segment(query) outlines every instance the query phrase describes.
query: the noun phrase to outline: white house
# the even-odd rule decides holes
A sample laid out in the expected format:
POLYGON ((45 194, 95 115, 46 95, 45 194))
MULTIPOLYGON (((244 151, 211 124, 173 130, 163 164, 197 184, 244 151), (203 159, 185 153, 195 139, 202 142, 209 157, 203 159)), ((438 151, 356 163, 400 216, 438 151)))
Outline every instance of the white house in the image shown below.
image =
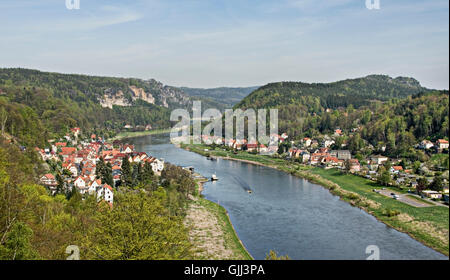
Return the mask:
POLYGON ((101 185, 101 180, 99 179, 92 181, 90 185, 89 184, 88 193, 91 194, 92 194, 96 192, 98 187, 102 186, 101 185))
POLYGON ((74 165, 76 164, 71 163, 69 164, 64 168, 68 170, 69 170, 72 174, 73 177, 77 177, 78 175, 78 170, 77 166, 74 165))
POLYGON ((56 186, 57 184, 55 177, 53 174, 48 173, 43 176, 42 176, 40 180, 43 185, 51 187, 56 186))
POLYGON ((325 141, 324 139, 323 146, 327 148, 332 146, 335 142, 334 140, 330 139, 326 139, 325 141))
POLYGON ((436 145, 438 149, 448 149, 449 147, 449 143, 448 141, 443 139, 439 139, 438 141, 437 139, 436 145))
POLYGON ((114 195, 112 187, 107 184, 106 184, 99 186, 97 189, 97 198, 98 200, 102 199, 109 203, 113 204, 113 199, 114 195))
POLYGON ((311 144, 312 140, 310 138, 306 137, 304 138, 302 139, 304 140, 302 140, 305 147, 309 147, 311 144))
POLYGON ((376 155, 371 157, 371 161, 379 165, 388 160, 388 157, 387 157, 380 155, 376 155))
MULTIPOLYGON (((80 176, 76 178, 74 182, 74 186, 81 190, 84 190, 86 187, 88 182, 88 178, 85 178, 81 176, 80 176)), ((84 191, 83 192, 84 194, 84 191)))
POLYGON ((442 194, 438 192, 430 190, 425 190, 421 192, 423 193, 421 194, 423 194, 427 197, 434 199, 440 199, 442 196, 442 194))
POLYGON ((420 142, 419 147, 419 148, 424 149, 429 149, 433 147, 434 145, 431 141, 427 140, 424 140, 420 142))

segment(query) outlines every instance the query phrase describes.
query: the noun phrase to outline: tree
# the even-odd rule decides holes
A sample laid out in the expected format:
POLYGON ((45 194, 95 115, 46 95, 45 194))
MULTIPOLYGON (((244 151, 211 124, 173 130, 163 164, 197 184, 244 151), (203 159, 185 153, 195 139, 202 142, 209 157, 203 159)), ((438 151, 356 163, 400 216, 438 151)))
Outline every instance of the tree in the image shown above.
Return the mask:
POLYGON ((345 173, 349 173, 351 169, 351 164, 349 159, 347 159, 346 161, 345 159, 344 166, 345 173))
POLYGON ((438 191, 442 191, 443 189, 443 178, 440 176, 435 176, 433 180, 429 187, 431 190, 438 191))
POLYGON ((0 259, 7 260, 27 260, 36 259, 38 255, 31 245, 31 240, 33 235, 33 231, 29 226, 22 222, 16 222, 13 226, 10 232, 7 234, 6 239, 3 245, 0 245, 0 259))
POLYGON ((111 186, 114 186, 114 182, 112 172, 112 167, 111 163, 108 162, 104 167, 102 173, 102 183, 105 183, 111 186))
POLYGON ((378 183, 383 186, 387 186, 390 184, 391 180, 390 172, 384 167, 380 167, 378 171, 379 173, 379 175, 377 179, 378 183))
POLYGON ((288 255, 282 256, 278 256, 276 252, 272 250, 269 250, 271 251, 267 254, 266 255, 265 260, 290 260, 289 256, 288 255))
POLYGON ((121 179, 123 187, 124 186, 133 186, 133 177, 131 165, 129 161, 129 156, 125 157, 127 158, 123 158, 122 163, 122 168, 121 166, 122 172, 121 179))
POLYGON ((54 194, 62 194, 64 190, 64 179, 58 172, 56 176, 57 186, 56 193, 54 194))
POLYGON ((5 131, 6 122, 8 119, 8 114, 6 110, 2 107, 0 109, 0 119, 1 131, 1 135, 4 136, 4 129, 5 131))
POLYGON ((167 209, 163 206, 166 198, 165 191, 161 188, 152 195, 142 192, 118 193, 115 197, 114 207, 112 209, 106 204, 98 211, 95 220, 95 226, 88 233, 82 250, 88 259, 129 260, 139 260, 174 259, 179 260, 192 258, 190 252, 191 246, 187 231, 183 224, 183 218, 170 216, 167 209))
POLYGON ((421 194, 423 190, 427 189, 428 185, 428 181, 424 178, 422 177, 417 181, 418 185, 416 187, 416 192, 419 194, 421 194))
POLYGON ((142 180, 144 183, 148 183, 153 179, 154 173, 151 164, 149 162, 145 162, 143 167, 142 176, 142 180))

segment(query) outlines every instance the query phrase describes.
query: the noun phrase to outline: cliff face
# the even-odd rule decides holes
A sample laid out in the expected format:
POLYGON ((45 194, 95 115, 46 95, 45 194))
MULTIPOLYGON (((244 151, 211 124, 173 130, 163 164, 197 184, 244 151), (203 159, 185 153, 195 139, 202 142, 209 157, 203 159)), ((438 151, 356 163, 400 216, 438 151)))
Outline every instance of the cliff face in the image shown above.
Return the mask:
POLYGON ((130 89, 132 93, 132 97, 133 101, 139 99, 140 99, 149 103, 154 104, 155 104, 155 99, 150 92, 146 93, 143 88, 138 88, 135 86, 130 86, 129 89, 130 89))
POLYGON ((135 86, 129 86, 125 92, 120 89, 109 88, 105 90, 103 95, 98 99, 102 107, 112 108, 113 105, 122 106, 132 106, 134 101, 141 100, 151 104, 162 106, 167 108, 172 107, 184 107, 188 106, 192 103, 189 97, 182 91, 176 88, 168 86, 165 86, 161 83, 154 80, 150 80, 148 81, 144 81, 145 85, 144 88, 135 86))
POLYGON ((192 102, 187 94, 181 90, 175 87, 164 85, 160 82, 152 79, 146 81, 151 92, 159 93, 156 99, 155 104, 166 107, 166 108, 173 107, 188 107, 192 102))
POLYGON ((107 107, 112 109, 113 105, 122 106, 131 106, 131 102, 126 98, 122 90, 120 90, 116 91, 112 89, 109 89, 105 90, 105 93, 99 101, 102 107, 107 107))

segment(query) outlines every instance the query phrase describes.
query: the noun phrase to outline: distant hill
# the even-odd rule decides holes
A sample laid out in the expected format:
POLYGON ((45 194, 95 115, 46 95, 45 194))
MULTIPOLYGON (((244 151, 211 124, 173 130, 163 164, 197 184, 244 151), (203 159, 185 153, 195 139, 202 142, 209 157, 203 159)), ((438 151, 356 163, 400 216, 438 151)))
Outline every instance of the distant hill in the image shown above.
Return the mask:
POLYGON ((421 86, 419 82, 413 78, 401 77, 394 78, 384 75, 372 75, 361 78, 351 79, 330 83, 317 83, 285 82, 273 83, 260 87, 234 106, 237 108, 278 108, 279 131, 287 133, 291 140, 298 140, 304 137, 311 137, 320 139, 326 135, 333 135, 338 127, 345 135, 337 138, 338 144, 333 148, 340 148, 343 143, 354 153, 359 152, 361 148, 374 149, 381 153, 385 147, 384 153, 391 156, 401 156, 414 160, 426 158, 421 153, 414 150, 413 146, 423 139, 428 139, 432 141, 442 138, 448 139, 448 133, 449 95, 448 91, 431 90, 421 86))
POLYGON ((329 83, 317 83, 285 82, 271 83, 259 88, 246 97, 235 106, 241 108, 253 107, 258 108, 276 107, 282 105, 296 104, 300 105, 304 105, 313 111, 319 111, 322 109, 344 107, 351 105, 356 108, 364 105, 368 105, 372 100, 388 100, 394 98, 402 98, 428 90, 422 87, 418 81, 412 78, 402 77, 392 78, 385 75, 370 75, 362 78, 350 79, 329 83))
POLYGON ((227 108, 231 108, 239 102, 249 94, 258 88, 256 85, 252 87, 224 87, 204 89, 205 88, 196 88, 180 87, 180 89, 191 97, 195 100, 197 99, 205 102, 207 107, 212 108, 214 107, 222 111, 227 108))

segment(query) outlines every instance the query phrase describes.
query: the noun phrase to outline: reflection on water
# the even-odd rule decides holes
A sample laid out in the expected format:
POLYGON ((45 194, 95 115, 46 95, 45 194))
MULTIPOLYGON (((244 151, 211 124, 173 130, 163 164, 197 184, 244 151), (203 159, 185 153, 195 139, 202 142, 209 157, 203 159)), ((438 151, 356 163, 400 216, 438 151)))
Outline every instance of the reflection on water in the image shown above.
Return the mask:
POLYGON ((224 160, 211 161, 197 154, 180 149, 168 143, 168 136, 146 136, 131 140, 138 151, 143 151, 177 165, 193 166, 196 172, 206 176, 216 173, 220 181, 206 183, 203 193, 206 198, 220 204, 226 208, 239 237, 254 258, 262 260, 271 249, 283 255, 287 254, 293 259, 366 259, 365 250, 368 245, 378 245, 381 259, 448 259, 447 257, 425 246, 406 235, 388 227, 360 209, 353 207, 330 194, 328 190, 304 180, 270 168, 240 162, 224 160), (248 188, 252 189, 252 194, 247 193, 248 188))

